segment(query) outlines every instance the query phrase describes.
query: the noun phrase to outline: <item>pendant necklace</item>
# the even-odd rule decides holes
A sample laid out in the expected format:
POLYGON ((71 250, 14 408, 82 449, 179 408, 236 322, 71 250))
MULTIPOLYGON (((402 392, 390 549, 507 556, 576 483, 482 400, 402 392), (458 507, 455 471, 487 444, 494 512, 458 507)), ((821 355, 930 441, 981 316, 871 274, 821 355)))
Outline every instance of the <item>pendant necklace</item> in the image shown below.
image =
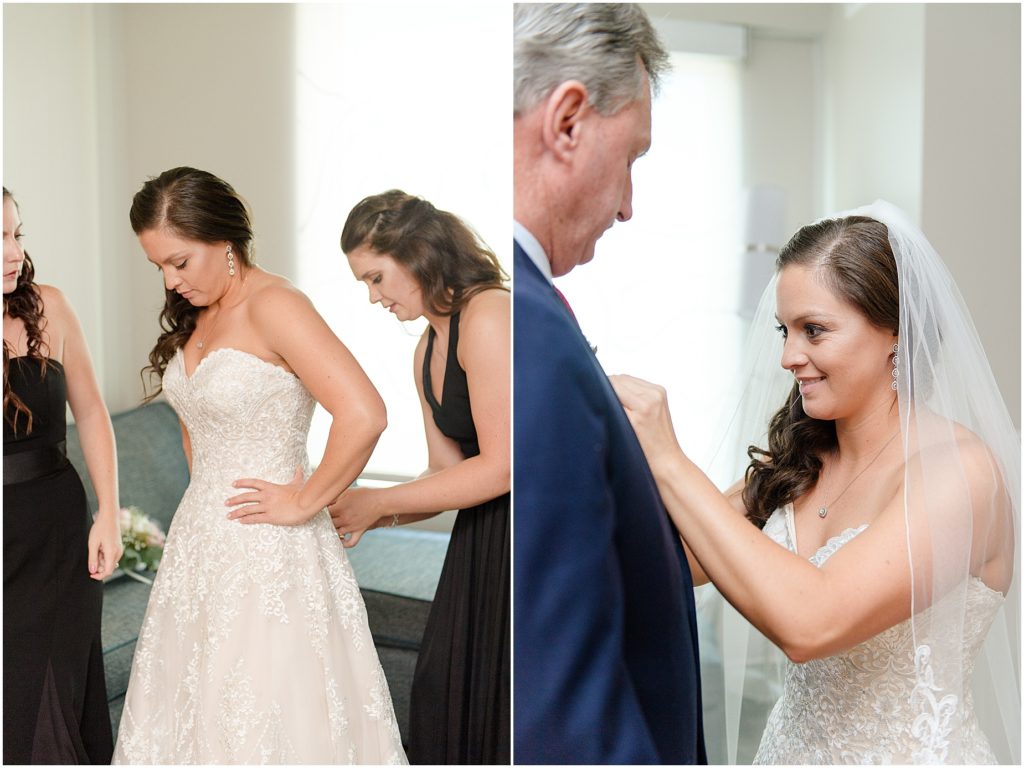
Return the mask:
POLYGON ((901 432, 897 431, 887 440, 867 465, 859 472, 854 477, 832 501, 821 506, 818 510, 818 516, 822 519, 826 518, 830 507, 839 501, 839 500, 858 478, 864 474, 867 470, 880 456, 885 449, 895 438, 901 432))
MULTIPOLYGON (((197 341, 197 349, 203 350, 207 340, 211 334, 215 327, 223 310, 223 306, 218 305, 218 312, 201 340, 197 341)), ((240 290, 244 290, 246 282, 247 274, 242 274, 240 290)), ((230 274, 233 277, 235 273, 234 267, 232 262, 230 274)), ((240 299, 234 306, 242 302, 240 299)))
POLYGON ((218 320, 222 310, 219 306, 217 315, 211 323, 211 324, 201 341, 197 341, 197 347, 200 351, 204 348, 206 341, 209 337, 213 330, 218 320))

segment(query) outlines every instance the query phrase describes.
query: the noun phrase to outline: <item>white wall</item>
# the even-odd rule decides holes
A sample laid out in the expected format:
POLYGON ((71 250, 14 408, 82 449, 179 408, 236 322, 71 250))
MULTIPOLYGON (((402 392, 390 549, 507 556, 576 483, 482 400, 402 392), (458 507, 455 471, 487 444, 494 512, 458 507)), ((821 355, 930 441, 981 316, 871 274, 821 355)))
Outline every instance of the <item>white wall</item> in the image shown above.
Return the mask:
POLYGON ((826 211, 855 207, 881 196, 902 207, 916 220, 949 267, 971 311, 1010 414, 1020 426, 1020 219, 1020 6, 1013 5, 968 4, 836 6, 824 40, 826 96, 826 211))
POLYGON ((710 22, 742 25, 753 31, 767 35, 780 35, 790 38, 810 39, 820 35, 827 25, 830 17, 831 4, 811 3, 747 3, 713 2, 709 3, 641 3, 642 7, 655 22, 660 18, 675 18, 710 22))
MULTIPOLYGON (((788 235, 816 216, 818 208, 818 166, 821 129, 820 105, 818 99, 818 45, 814 40, 797 37, 780 38, 753 29, 749 37, 749 51, 742 68, 743 155, 742 162, 743 184, 747 186, 766 184, 779 186, 786 190, 786 207, 783 231, 788 235)), ((781 246, 781 242, 768 245, 781 246)))
POLYGON ((848 209, 884 198, 904 209, 912 219, 919 221, 921 205, 921 141, 923 117, 924 6, 897 4, 834 5, 833 16, 823 40, 825 111, 824 199, 822 213, 848 209))
POLYGON ((928 5, 925 27, 924 118, 921 226, 946 261, 973 314, 978 331, 1011 414, 1020 426, 1021 208, 1021 112, 1020 5, 928 5))
POLYGON ((76 308, 104 384, 111 377, 103 364, 108 350, 103 333, 103 305, 98 299, 102 287, 98 220, 95 85, 95 40, 92 10, 86 6, 64 5, 4 5, 3 92, 4 103, 3 160, 3 181, 19 202, 26 235, 25 245, 35 264, 38 281, 59 285, 76 308))
POLYGON ((922 227, 949 266, 971 310, 1011 415, 1020 426, 1020 209, 1020 7, 1014 4, 813 4, 644 4, 652 18, 683 19, 745 25, 750 46, 744 65, 744 114, 743 165, 744 183, 777 183, 788 191, 786 226, 789 232, 817 217, 884 198, 904 208, 922 227))
POLYGON ((137 405, 142 393, 139 373, 158 333, 158 315, 164 299, 160 278, 146 260, 130 228, 127 215, 133 195, 147 178, 176 165, 194 165, 227 178, 252 206, 257 236, 256 257, 265 268, 291 276, 294 271, 292 185, 293 7, 286 5, 4 5, 4 181, 18 195, 33 257, 38 263, 40 279, 64 289, 80 316, 95 360, 103 394, 112 413, 137 405))

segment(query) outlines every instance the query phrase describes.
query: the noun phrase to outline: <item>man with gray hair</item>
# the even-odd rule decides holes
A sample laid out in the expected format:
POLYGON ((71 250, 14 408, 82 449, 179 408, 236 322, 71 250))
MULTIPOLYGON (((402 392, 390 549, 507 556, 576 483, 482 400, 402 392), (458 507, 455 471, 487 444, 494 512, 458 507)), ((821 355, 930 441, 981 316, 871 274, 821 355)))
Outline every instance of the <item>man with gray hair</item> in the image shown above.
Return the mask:
POLYGON ((684 552, 668 518, 634 431, 596 358, 552 279, 593 258, 596 242, 613 223, 631 218, 631 165, 650 145, 651 93, 669 60, 644 12, 635 4, 516 4, 514 14, 514 213, 515 217, 514 296, 514 762, 519 763, 705 763, 696 628, 691 578, 684 552))

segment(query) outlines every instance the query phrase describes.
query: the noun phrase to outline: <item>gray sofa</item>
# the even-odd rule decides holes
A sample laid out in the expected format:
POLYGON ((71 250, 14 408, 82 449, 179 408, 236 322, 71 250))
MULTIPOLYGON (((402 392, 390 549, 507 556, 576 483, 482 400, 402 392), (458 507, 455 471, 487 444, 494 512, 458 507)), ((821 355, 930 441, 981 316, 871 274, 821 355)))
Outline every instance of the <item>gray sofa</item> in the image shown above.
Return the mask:
MULTIPOLYGON (((180 426, 176 415, 166 403, 159 402, 142 406, 112 417, 117 444, 121 506, 136 506, 159 523, 166 532, 188 482, 188 470, 182 448, 180 426)), ((416 658, 430 606, 429 601, 378 591, 363 589, 370 627, 390 688, 403 738, 407 738, 409 693, 416 658)), ((150 586, 121 575, 105 583, 102 628, 106 681, 111 717, 116 736, 137 638, 149 596, 150 586)), ((98 507, 82 455, 76 428, 68 428, 68 454, 83 480, 91 509, 98 507)))

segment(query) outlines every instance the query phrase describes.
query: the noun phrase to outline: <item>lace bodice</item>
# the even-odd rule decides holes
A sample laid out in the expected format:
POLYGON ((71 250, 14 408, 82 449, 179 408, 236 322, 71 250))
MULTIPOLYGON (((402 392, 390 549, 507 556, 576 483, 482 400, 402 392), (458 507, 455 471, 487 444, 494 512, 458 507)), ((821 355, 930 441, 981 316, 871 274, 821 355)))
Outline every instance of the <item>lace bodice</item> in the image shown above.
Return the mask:
POLYGON ((192 481, 189 489, 201 488, 209 490, 226 480, 231 495, 230 483, 240 477, 256 477, 279 483, 288 482, 296 466, 307 467, 306 441, 315 401, 296 376, 247 353, 230 348, 218 348, 201 360, 190 378, 186 373, 183 353, 179 352, 168 365, 163 381, 165 395, 188 430, 192 454, 192 481), (222 375, 225 368, 230 368, 230 375, 222 375))
POLYGON ((145 763, 396 763, 405 761, 386 679, 376 654, 358 584, 326 509, 302 525, 243 524, 227 518, 226 499, 244 491, 231 486, 236 479, 257 478, 277 483, 289 483, 298 465, 308 474, 306 439, 315 401, 297 377, 250 354, 229 347, 211 351, 188 377, 181 351, 169 363, 162 382, 166 394, 188 431, 192 455, 191 480, 172 522, 136 650, 114 762, 145 763))
MULTIPOLYGON (((951 725, 947 706, 955 706, 963 723, 960 741, 963 752, 956 762, 991 763, 996 761, 974 714, 969 685, 976 657, 1004 596, 972 577, 969 584, 964 630, 964 701, 931 702, 915 693, 915 665, 927 664, 927 657, 915 651, 909 619, 840 654, 800 664, 787 662, 783 692, 769 717, 754 763, 775 764, 867 764, 933 762, 921 759, 924 750, 946 741, 951 725)), ((764 533, 790 551, 797 552, 791 505, 775 512, 764 527, 764 533)), ((833 537, 809 559, 819 568, 836 552, 868 527, 864 524, 833 537)))

